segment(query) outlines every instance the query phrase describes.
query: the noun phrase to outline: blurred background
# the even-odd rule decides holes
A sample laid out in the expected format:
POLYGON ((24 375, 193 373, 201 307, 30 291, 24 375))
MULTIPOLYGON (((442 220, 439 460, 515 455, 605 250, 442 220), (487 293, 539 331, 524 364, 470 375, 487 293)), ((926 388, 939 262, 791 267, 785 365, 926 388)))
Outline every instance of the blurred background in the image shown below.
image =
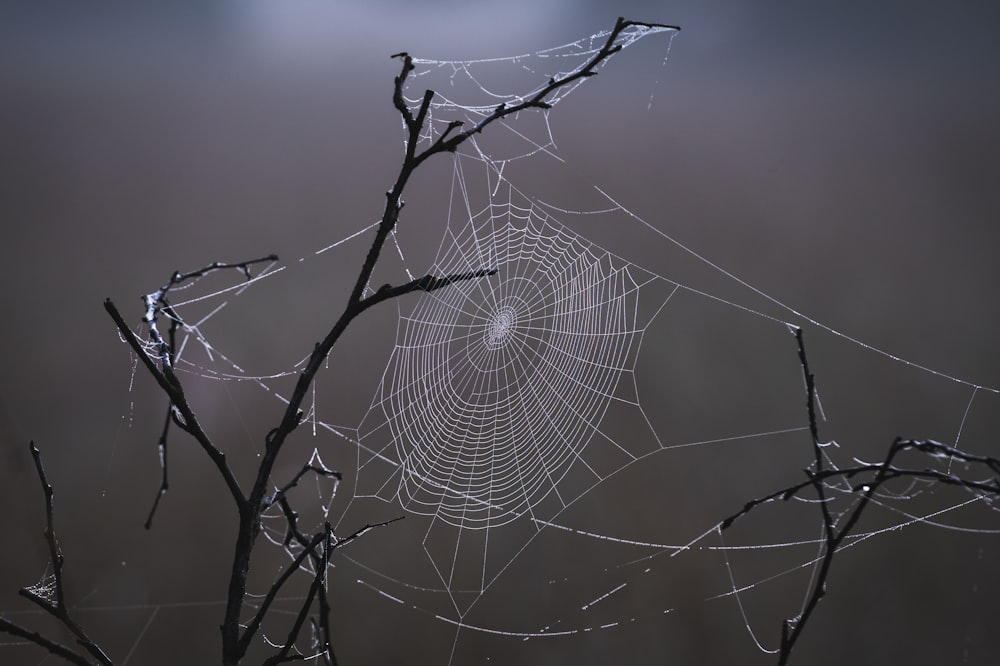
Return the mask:
MULTIPOLYGON (((171 453, 171 487, 151 532, 141 529, 160 480, 156 448, 165 402, 122 344, 101 303, 111 296, 129 321, 139 322, 141 295, 163 284, 173 271, 275 253, 291 264, 377 219, 401 159, 400 123, 390 98, 398 51, 447 60, 528 53, 610 28, 617 16, 682 25, 667 58, 666 39, 651 37, 613 60, 603 73, 552 111, 554 137, 565 164, 541 160, 510 179, 528 193, 566 208, 601 207, 594 183, 666 234, 779 301, 853 338, 940 374, 929 373, 807 324, 806 339, 827 418, 820 435, 840 442, 843 457, 878 458, 896 435, 935 438, 997 457, 998 397, 973 386, 1000 387, 996 288, 1000 281, 1000 78, 999 10, 992 3, 738 2, 277 2, 241 2, 78 5, 42 2, 0 8, 0 213, 2 220, 0 386, 0 514, 6 533, 0 553, 0 611, 21 624, 49 627, 15 592, 45 573, 44 508, 27 441, 39 444, 56 494, 56 518, 71 599, 84 609, 79 618, 121 664, 214 663, 234 523, 231 502, 199 449, 175 432, 171 453)), ((753 641, 776 648, 780 619, 796 613, 808 584, 808 570, 755 586, 737 599, 712 597, 753 582, 809 561, 814 550, 735 552, 728 562, 717 550, 654 559, 648 579, 625 564, 652 554, 547 532, 533 541, 467 621, 502 631, 586 626, 579 605, 627 580, 629 594, 611 597, 604 617, 625 627, 530 641, 457 628, 432 616, 441 603, 363 567, 413 582, 400 558, 420 557, 421 523, 409 520, 363 539, 334 569, 335 647, 341 663, 774 663, 753 641), (405 598, 397 605, 372 588, 405 598)), ((937 518, 962 530, 919 524, 860 543, 837 560, 829 594, 795 654, 797 663, 993 663, 1000 648, 995 601, 1000 585, 996 513, 975 506, 937 518)), ((805 425, 801 382, 793 341, 776 325, 690 294, 665 309, 648 330, 636 374, 644 409, 665 443, 684 444, 805 425)), ((753 498, 797 481, 811 457, 805 434, 747 438, 745 446, 695 445, 610 479, 562 517, 573 528, 662 543, 686 543, 753 498)), ((360 240, 267 284, 211 334, 251 372, 287 371, 321 338, 347 294, 366 245, 360 240)), ((395 336, 395 307, 358 321, 319 384, 329 420, 356 428, 367 411, 395 336)), ((606 228, 566 219, 579 233, 663 276, 784 319, 796 318, 639 226, 606 228)), ((248 487, 253 459, 282 405, 250 388, 201 382, 188 394, 248 487)), ((412 185, 407 242, 416 270, 437 246, 450 173, 432 168, 412 185)), ((726 540, 748 545, 819 537, 814 508, 772 506, 726 540)), ((302 435, 282 472, 291 473, 315 447, 349 479, 353 454, 341 439, 302 435)), ((1 640, 0 662, 40 664, 42 651, 1 640)), ((955 493, 907 505, 917 516, 957 505, 968 497, 955 493)), ((260 592, 283 556, 263 547, 254 571, 260 592)), ((876 514, 863 530, 901 522, 898 514, 876 514)), ((371 519, 356 505, 345 529, 371 519)), ((610 424, 628 438, 635 421, 610 424)))

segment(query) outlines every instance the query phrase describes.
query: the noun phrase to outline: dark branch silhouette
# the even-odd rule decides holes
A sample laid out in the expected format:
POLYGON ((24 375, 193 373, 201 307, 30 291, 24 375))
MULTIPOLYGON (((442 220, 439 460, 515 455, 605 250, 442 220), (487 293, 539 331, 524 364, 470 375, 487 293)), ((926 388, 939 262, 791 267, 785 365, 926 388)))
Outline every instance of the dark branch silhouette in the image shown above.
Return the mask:
POLYGON ((19 594, 34 603, 46 613, 57 620, 75 636, 80 646, 90 655, 89 659, 80 653, 0 617, 0 629, 40 645, 52 653, 76 664, 91 666, 97 664, 112 666, 113 662, 97 644, 89 637, 84 629, 72 618, 65 602, 63 569, 64 557, 58 545, 54 525, 53 495, 54 491, 45 474, 39 450, 32 441, 29 446, 39 480, 42 486, 45 498, 46 526, 44 535, 48 546, 53 579, 52 583, 53 599, 47 594, 38 592, 30 588, 21 588, 19 594))
POLYGON ((1000 459, 967 453, 934 440, 894 439, 882 463, 862 464, 843 469, 826 468, 818 432, 815 379, 810 371, 801 327, 793 327, 806 386, 808 417, 814 455, 813 468, 804 470, 807 480, 747 502, 741 510, 722 521, 719 528, 726 529, 761 505, 777 500, 788 500, 811 488, 816 494, 823 521, 824 535, 823 550, 809 595, 799 616, 782 622, 778 665, 788 664, 793 649, 828 589, 829 578, 834 559, 845 539, 851 534, 874 497, 885 483, 898 478, 925 479, 940 484, 960 487, 986 495, 1000 496, 1000 459), (982 466, 994 475, 990 481, 976 481, 938 470, 900 467, 896 465, 897 456, 907 450, 919 451, 932 457, 982 466), (848 489, 860 497, 845 516, 834 518, 830 511, 827 491, 834 481, 841 481, 838 490, 848 489))
MULTIPOLYGON (((176 311, 167 298, 168 292, 186 282, 195 280, 216 271, 235 270, 243 274, 248 282, 254 279, 250 269, 251 266, 267 262, 272 263, 278 261, 278 255, 273 255, 238 263, 214 262, 200 269, 184 273, 176 270, 167 283, 155 291, 143 297, 146 309, 143 321, 146 325, 150 339, 155 346, 156 353, 164 365, 173 368, 175 362, 176 346, 176 335, 178 328, 184 325, 184 320, 176 311), (161 312, 169 319, 170 323, 167 334, 167 339, 162 338, 158 325, 158 316, 161 312)), ((144 526, 148 530, 152 525, 152 521, 161 500, 169 489, 167 459, 169 430, 176 417, 172 403, 167 408, 163 429, 157 445, 161 469, 161 483, 144 526)))

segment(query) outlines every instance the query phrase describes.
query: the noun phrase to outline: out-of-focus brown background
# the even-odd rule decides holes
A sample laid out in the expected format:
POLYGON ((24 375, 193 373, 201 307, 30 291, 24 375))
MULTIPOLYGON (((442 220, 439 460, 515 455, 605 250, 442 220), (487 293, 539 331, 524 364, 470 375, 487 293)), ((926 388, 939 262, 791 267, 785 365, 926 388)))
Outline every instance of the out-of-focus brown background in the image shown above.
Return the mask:
MULTIPOLYGON (((169 494, 150 533, 141 528, 159 480, 155 446, 164 405, 146 376, 137 372, 100 304, 110 295, 134 322, 141 316, 138 298, 178 270, 274 252, 293 262, 375 219, 400 158, 399 122, 389 98, 397 51, 438 58, 487 57, 533 51, 610 27, 617 15, 682 25, 665 66, 663 42, 652 38, 627 52, 551 115, 560 152, 569 164, 517 185, 546 201, 595 204, 594 183, 655 226, 775 298, 847 334, 914 363, 984 386, 1000 386, 996 289, 1000 281, 1000 125, 998 10, 988 3, 441 2, 266 2, 86 7, 41 2, 0 11, 0 212, 2 216, 0 457, 0 610, 14 620, 46 626, 15 593, 42 577, 46 555, 42 498, 26 444, 37 441, 56 492, 56 517, 72 601, 87 608, 80 616, 121 664, 214 663, 233 520, 230 501, 200 451, 175 433, 169 494)), ((626 567, 608 575, 602 567, 630 557, 558 535, 537 539, 468 619, 497 629, 584 626, 590 617, 564 600, 630 583, 605 616, 626 627, 531 642, 463 631, 380 596, 356 579, 393 591, 394 584, 343 560, 334 572, 335 644, 342 663, 772 663, 755 646, 734 598, 707 600, 732 588, 720 551, 706 551, 676 566, 656 558, 652 583, 626 567)), ((800 663, 993 663, 997 652, 998 535, 995 512, 941 514, 965 531, 918 525, 861 543, 837 560, 830 592, 797 654, 800 663)), ((644 405, 662 439, 678 444, 804 423, 793 344, 756 318, 686 295, 650 326, 637 375, 644 405)), ((705 445, 660 458, 593 491, 563 519, 579 529, 670 543, 686 542, 751 498, 797 480, 809 456, 802 436, 751 439, 747 447, 705 445)), ((974 390, 806 327, 829 423, 824 434, 873 459, 896 434, 955 441, 974 390)), ((345 251, 323 271, 305 269, 263 291, 254 329, 232 333, 226 350, 267 370, 290 368, 322 334, 360 257, 345 251)), ((357 426, 378 381, 382 361, 366 359, 392 348, 393 309, 359 322, 320 387, 330 396, 330 420, 357 426)), ((599 243, 668 277, 785 318, 793 318, 638 227, 608 231, 581 226, 599 243)), ((280 405, 202 382, 192 396, 244 477, 280 405)), ((745 594, 749 625, 767 647, 775 647, 779 618, 795 613, 807 578, 766 582, 745 594)), ((731 538, 741 544, 819 537, 816 515, 778 506, 731 538), (777 530, 800 519, 811 533, 777 530)), ((961 445, 997 456, 997 399, 979 390, 962 429, 961 445)), ((406 569, 391 557, 422 538, 418 520, 364 542, 357 558, 392 572, 406 569)), ((734 554, 736 576, 750 582, 809 560, 807 550, 734 554)), ((317 445, 338 467, 352 460, 339 439, 297 442, 304 452, 317 445)), ((3 663, 39 663, 40 650, 0 643, 3 663)), ((900 506, 917 514, 957 504, 968 497, 958 494, 900 506)), ((441 602, 414 591, 407 600, 433 609, 441 602)), ((440 229, 410 239, 434 247, 440 229)), ((883 513, 864 529, 903 520, 883 513)), ((419 220, 420 195, 406 213, 419 220)))

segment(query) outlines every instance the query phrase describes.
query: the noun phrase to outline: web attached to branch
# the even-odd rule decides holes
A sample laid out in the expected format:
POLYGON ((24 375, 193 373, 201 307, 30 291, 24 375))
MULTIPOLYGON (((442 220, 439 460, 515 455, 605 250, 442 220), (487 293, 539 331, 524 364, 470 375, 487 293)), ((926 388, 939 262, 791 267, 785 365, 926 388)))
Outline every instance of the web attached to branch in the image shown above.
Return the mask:
POLYGON ((637 406, 634 367, 646 321, 640 321, 639 302, 655 276, 596 247, 523 200, 511 201, 512 188, 507 186, 507 197, 470 216, 463 229, 449 229, 433 270, 439 275, 495 267, 499 277, 472 282, 425 296, 401 322, 398 341, 372 409, 360 432, 365 454, 359 462, 359 488, 372 483, 373 494, 389 499, 398 498, 407 511, 431 516, 464 530, 497 527, 522 517, 544 522, 625 462, 646 453, 631 443, 619 443, 599 429, 612 400, 637 406))
MULTIPOLYGON (((723 536, 721 516, 693 528, 659 512, 685 510, 692 498, 663 487, 691 477, 725 497, 739 508, 760 486, 718 471, 728 464, 700 460, 704 450, 757 470, 765 456, 778 456, 770 467, 799 473, 809 458, 795 455, 809 435, 801 395, 801 370, 793 355, 746 362, 757 351, 748 340, 759 332, 771 342, 790 345, 788 334, 805 324, 906 368, 950 384, 965 394, 951 424, 960 434, 973 411, 983 419, 983 399, 993 402, 997 391, 911 363, 847 336, 787 306, 686 247, 603 192, 604 208, 578 212, 546 203, 544 193, 524 194, 507 178, 509 163, 527 157, 559 160, 549 111, 505 126, 499 136, 475 142, 455 159, 447 226, 430 273, 441 274, 496 268, 497 276, 424 296, 411 308, 402 305, 395 346, 374 399, 358 430, 357 486, 350 502, 353 511, 375 498, 422 520, 419 552, 430 565, 425 576, 412 577, 418 566, 369 568, 360 560, 363 585, 390 599, 460 628, 459 632, 513 637, 578 636, 652 621, 684 608, 681 581, 708 558, 718 561, 714 591, 701 600, 733 600, 748 634, 764 655, 777 651, 777 643, 767 639, 772 609, 761 610, 761 597, 794 581, 800 586, 780 616, 793 619, 806 605, 803 594, 820 567, 824 541, 814 498, 789 494, 798 505, 787 513, 817 512, 801 529, 723 536), (750 415, 736 431, 698 423, 687 436, 684 425, 659 418, 666 397, 655 395, 669 376, 641 382, 642 345, 656 319, 688 317, 692 302, 707 312, 719 307, 745 331, 745 340, 722 342, 740 353, 709 345, 702 374, 724 378, 738 366, 750 375, 726 410, 740 411, 759 378, 785 377, 784 407, 750 415), (623 259, 573 230, 564 220, 580 219, 580 212, 611 230, 628 223, 652 231, 663 243, 663 257, 683 255, 750 293, 740 301, 623 259), (547 573, 531 589, 559 598, 549 616, 507 599, 501 588, 535 576, 524 567, 538 567, 547 573), (629 478, 645 478, 650 498, 622 500, 629 478), (594 561, 574 578, 574 557, 594 561), (654 384, 652 400, 639 383, 654 384), (543 565, 539 553, 558 553, 543 565)), ((949 531, 997 534, 993 492, 972 488, 943 499, 938 478, 911 478, 898 487, 886 485, 870 498, 882 514, 840 545, 846 551, 905 527, 933 525, 949 531)), ((465 62, 414 61, 427 68, 417 82, 445 73, 447 84, 434 79, 436 128, 456 118, 475 124, 499 103, 512 104, 532 96, 503 93, 480 70, 502 65, 534 78, 549 62, 566 57, 585 60, 602 35, 568 47, 500 60, 465 62)), ((864 499, 845 477, 831 478, 826 496, 833 528, 842 527, 864 499)), ((822 462, 829 471, 861 466, 861 452, 831 441, 822 443, 822 462)), ((941 471, 952 469, 955 459, 940 454, 941 471)), ((725 401, 721 378, 711 399, 725 401)), ((664 355, 662 338, 652 356, 664 355)))
MULTIPOLYGON (((833 527, 842 527, 862 501, 873 505, 868 518, 839 547, 849 553, 915 543, 898 535, 933 529, 937 539, 964 533, 992 541, 1000 531, 989 475, 974 469, 982 486, 950 483, 982 461, 964 455, 996 433, 997 390, 898 358, 800 313, 671 237, 667 220, 647 221, 601 189, 587 192, 603 205, 586 208, 552 204, 544 182, 521 183, 508 165, 529 158, 559 163, 552 122, 559 102, 589 79, 580 77, 548 98, 550 110, 528 110, 473 138, 452 158, 451 180, 440 189, 440 223, 407 209, 392 241, 393 265, 380 274, 393 284, 420 275, 448 275, 495 269, 494 275, 400 300, 395 338, 376 366, 384 369, 373 396, 358 413, 345 412, 325 392, 343 391, 335 360, 319 380, 305 418, 316 438, 306 465, 342 474, 303 476, 293 492, 315 508, 314 524, 330 523, 345 542, 332 559, 331 577, 350 603, 440 632, 428 663, 469 663, 485 654, 507 664, 524 657, 525 645, 560 639, 562 655, 602 650, 684 655, 689 625, 734 629, 772 659, 780 621, 801 614, 826 543, 819 503, 827 505, 833 527), (828 476, 822 501, 805 491, 768 496, 801 480, 804 466, 816 471, 804 401, 802 370, 791 333, 801 326, 906 382, 932 386, 941 398, 941 416, 930 436, 946 440, 948 447, 912 447, 899 455, 916 457, 933 472, 884 484, 868 497, 845 476, 828 476), (626 227, 647 234, 644 261, 630 261, 616 243, 626 227), (430 266, 412 263, 421 237, 441 235, 430 266), (724 521, 754 499, 762 500, 729 525, 724 521), (407 519, 370 534, 369 526, 402 516, 407 519), (602 230, 597 240, 581 229, 602 230)), ((486 61, 417 60, 406 103, 418 109, 423 87, 434 91, 425 143, 430 146, 455 120, 473 128, 499 106, 528 100, 552 80, 585 66, 609 37, 606 31, 554 49, 486 61)), ((295 272, 273 264, 243 279, 216 285, 173 305, 176 334, 174 366, 195 378, 257 386, 270 399, 285 401, 304 360, 278 368, 253 368, 210 331, 232 298, 246 299, 260 283, 295 272)), ((834 434, 817 447, 824 470, 857 468, 881 459, 890 441, 856 443, 859 433, 824 410, 858 385, 841 386, 819 355, 820 432, 834 434)), ((341 263, 363 254, 374 223, 289 266, 292 270, 331 259, 341 263)), ((263 526, 267 536, 294 556, 300 551, 287 538, 276 506, 263 526)), ((651 34, 673 39, 668 29, 633 26, 618 38, 622 49, 651 34)))
MULTIPOLYGON (((576 76, 598 58, 613 32, 602 31, 583 39, 537 52, 497 58, 457 61, 448 61, 414 58, 415 70, 409 83, 409 90, 422 93, 425 89, 434 91, 423 141, 427 147, 457 122, 462 122, 462 129, 474 129, 469 145, 472 151, 501 173, 508 162, 529 158, 541 154, 558 159, 555 140, 549 123, 550 111, 587 81, 591 76, 576 76), (498 107, 513 108, 541 96, 553 82, 569 81, 544 96, 545 108, 541 113, 536 109, 517 116, 514 122, 502 122, 503 130, 491 126, 489 134, 475 132, 498 107)), ((658 25, 630 24, 616 35, 611 56, 600 60, 592 75, 602 71, 616 54, 647 37, 658 36, 665 38, 664 62, 677 29, 658 25)), ((406 103, 414 113, 420 108, 422 95, 406 96, 406 103)))
MULTIPOLYGON (((411 312, 402 314, 395 348, 369 412, 359 430, 356 497, 374 496, 430 519, 424 547, 446 589, 485 590, 508 565, 506 553, 521 540, 541 530, 570 505, 615 472, 661 447, 655 436, 620 438, 601 427, 612 407, 631 408, 642 421, 634 371, 645 327, 677 287, 589 242, 566 228, 507 184, 482 209, 469 210, 470 192, 462 191, 459 228, 447 228, 432 273, 451 274, 484 268, 497 269, 497 276, 460 285, 422 297, 411 312), (486 537, 465 537, 470 530, 486 530, 486 537)), ((456 191, 467 187, 456 161, 456 191)))

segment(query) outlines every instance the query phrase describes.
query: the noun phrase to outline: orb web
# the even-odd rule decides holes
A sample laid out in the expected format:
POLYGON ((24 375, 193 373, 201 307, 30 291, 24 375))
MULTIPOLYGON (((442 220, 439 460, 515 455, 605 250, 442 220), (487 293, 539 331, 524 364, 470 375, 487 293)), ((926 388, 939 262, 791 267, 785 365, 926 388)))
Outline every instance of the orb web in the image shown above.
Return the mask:
POLYGON ((496 270, 496 275, 423 296, 401 323, 396 345, 375 404, 388 425, 361 435, 365 449, 373 452, 360 462, 359 486, 387 498, 395 496, 408 511, 435 516, 453 526, 472 529, 503 525, 524 515, 545 521, 606 475, 609 460, 633 461, 638 453, 600 433, 600 423, 612 399, 634 401, 634 367, 645 322, 640 320, 639 304, 654 276, 585 241, 531 204, 518 205, 508 200, 493 203, 458 231, 448 230, 433 271, 442 275, 484 268, 496 270))

